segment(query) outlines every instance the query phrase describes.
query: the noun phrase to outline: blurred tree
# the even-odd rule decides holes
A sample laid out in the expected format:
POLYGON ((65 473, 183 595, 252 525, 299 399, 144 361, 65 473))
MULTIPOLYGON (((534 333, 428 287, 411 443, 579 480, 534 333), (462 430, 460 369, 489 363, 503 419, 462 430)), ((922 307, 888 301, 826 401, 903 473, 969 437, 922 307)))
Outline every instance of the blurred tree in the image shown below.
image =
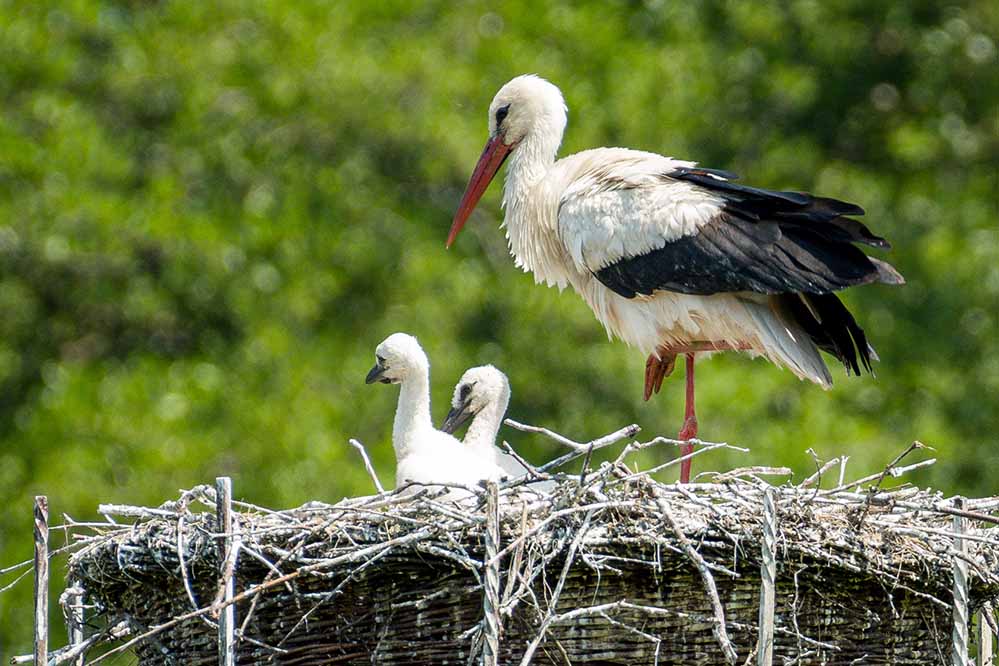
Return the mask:
MULTIPOLYGON (((771 462, 810 471, 809 446, 823 455, 850 454, 856 471, 879 467, 914 437, 938 448, 940 463, 917 479, 952 492, 993 494, 999 424, 999 233, 996 229, 999 183, 999 4, 985 0, 960 3, 789 0, 782 3, 465 3, 284 2, 0 1, 0 500, 0 563, 30 557, 30 496, 47 492, 55 515, 91 516, 100 501, 153 503, 220 474, 232 474, 237 494, 262 504, 289 505, 372 490, 347 436, 365 440, 384 479, 391 480, 390 426, 396 391, 362 384, 375 344, 396 329, 418 334, 434 361, 433 390, 439 419, 453 382, 470 365, 491 362, 508 371, 513 385, 512 416, 585 439, 636 421, 650 434, 676 432, 683 404, 675 379, 653 403, 641 403, 642 358, 606 337, 580 300, 535 286, 507 257, 495 186, 455 250, 444 252, 444 236, 462 187, 485 136, 487 104, 497 87, 516 74, 537 71, 562 87, 571 109, 565 152, 613 144, 653 150, 736 171, 759 186, 811 190, 863 204, 871 227, 896 245, 890 259, 910 280, 905 288, 862 287, 846 296, 880 352, 879 378, 842 380, 827 394, 763 363, 731 355, 711 360, 698 396, 707 438, 748 445, 749 459, 717 455, 705 467, 771 462)), ((28 585, 0 595, 0 652, 26 651, 30 638, 28 585)), ((510 441, 537 460, 553 454, 550 443, 509 432, 510 441)))

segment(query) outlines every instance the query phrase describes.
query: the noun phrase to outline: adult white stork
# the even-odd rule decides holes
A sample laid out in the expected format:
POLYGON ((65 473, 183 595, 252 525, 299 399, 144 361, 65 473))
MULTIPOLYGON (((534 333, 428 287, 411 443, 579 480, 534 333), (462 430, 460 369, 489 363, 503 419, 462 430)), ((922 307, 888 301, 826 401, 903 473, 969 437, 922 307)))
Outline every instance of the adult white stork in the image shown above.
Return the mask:
MULTIPOLYGON (((854 243, 888 249, 888 243, 848 216, 864 214, 860 206, 804 193, 766 190, 736 184, 735 175, 652 153, 620 148, 594 148, 555 161, 568 116, 563 97, 557 86, 535 75, 522 75, 505 84, 494 97, 488 113, 489 138, 455 214, 446 245, 450 247, 504 160, 510 159, 503 190, 506 233, 515 264, 549 286, 572 286, 585 300, 611 337, 618 337, 648 355, 645 374, 646 401, 672 371, 678 354, 686 354, 686 417, 678 438, 689 441, 698 434, 694 402, 694 354, 732 349, 762 356, 827 389, 832 378, 817 350, 829 352, 857 375, 877 357, 857 322, 833 292, 854 285, 876 282, 903 284, 903 278, 890 264, 865 255, 854 243)), ((689 480, 689 463, 681 465, 681 481, 689 480)))

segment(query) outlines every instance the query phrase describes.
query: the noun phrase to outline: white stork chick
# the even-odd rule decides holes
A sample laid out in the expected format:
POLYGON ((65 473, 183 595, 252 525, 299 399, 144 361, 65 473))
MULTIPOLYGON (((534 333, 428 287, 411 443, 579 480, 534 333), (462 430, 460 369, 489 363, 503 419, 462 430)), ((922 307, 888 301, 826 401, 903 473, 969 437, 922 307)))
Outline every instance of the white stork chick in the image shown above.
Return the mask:
POLYGON ((471 418, 462 443, 476 455, 502 468, 505 475, 512 477, 522 476, 528 471, 515 457, 501 450, 496 445, 497 436, 507 410, 511 393, 507 376, 491 364, 467 369, 455 387, 450 410, 441 428, 444 432, 453 433, 471 418))
MULTIPOLYGON (((416 338, 405 333, 394 333, 376 347, 376 363, 366 377, 366 384, 377 382, 401 385, 393 427, 392 441, 396 457, 396 484, 401 487, 407 483, 476 485, 483 480, 498 480, 504 474, 496 463, 473 453, 454 437, 433 427, 430 408, 429 360, 416 338)), ((449 497, 465 496, 462 491, 449 493, 449 497)))
MULTIPOLYGON (((687 415, 679 438, 686 440, 697 436, 693 399, 693 359, 696 352, 737 350, 760 356, 828 389, 832 379, 818 350, 832 354, 857 376, 876 356, 859 325, 833 292, 850 286, 874 282, 901 284, 905 281, 891 265, 866 255, 854 243, 887 249, 888 243, 848 216, 864 213, 858 205, 802 193, 765 190, 737 184, 730 173, 697 167, 696 163, 623 148, 596 148, 555 160, 568 116, 560 89, 538 76, 526 75, 513 78, 496 93, 488 112, 489 139, 471 177, 453 221, 447 243, 450 247, 503 162, 510 159, 503 190, 504 225, 515 264, 549 286, 574 287, 609 333, 646 354, 645 398, 658 391, 680 353, 687 354, 687 415)), ((689 460, 681 469, 681 481, 689 477, 689 460)))

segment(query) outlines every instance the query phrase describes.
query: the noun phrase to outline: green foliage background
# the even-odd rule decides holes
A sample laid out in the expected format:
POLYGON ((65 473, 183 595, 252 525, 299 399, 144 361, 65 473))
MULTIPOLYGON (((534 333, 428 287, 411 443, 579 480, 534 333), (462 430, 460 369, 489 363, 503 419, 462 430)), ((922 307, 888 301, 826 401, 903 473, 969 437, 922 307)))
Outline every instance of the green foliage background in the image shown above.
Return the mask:
MULTIPOLYGON (((784 463, 803 475, 812 469, 809 446, 825 457, 849 453, 854 473, 876 470, 914 438, 936 447, 940 463, 915 479, 950 493, 996 494, 999 389, 999 204, 999 2, 985 0, 948 5, 935 0, 736 2, 466 3, 9 0, 0 3, 0 498, 0 563, 30 558, 30 497, 48 493, 54 516, 93 517, 99 501, 154 504, 221 474, 233 475, 236 494, 264 505, 286 506, 372 491, 348 437, 366 442, 384 479, 392 480, 390 426, 397 391, 362 383, 376 343, 397 329, 417 334, 432 357, 435 415, 441 419, 453 383, 468 366, 491 362, 508 372, 514 389, 510 415, 585 440, 635 421, 649 434, 672 434, 680 426, 682 370, 652 403, 641 402, 642 357, 608 340, 580 298, 535 286, 507 257, 495 185, 453 250, 442 247, 450 218, 486 135, 486 107, 497 87, 516 74, 536 71, 562 87, 571 111, 563 154, 598 145, 628 145, 733 170, 753 185, 814 191, 863 204, 871 228, 895 243, 888 257, 908 279, 908 286, 858 288, 845 296, 882 356, 877 378, 841 379, 828 394, 762 362, 728 355, 703 363, 698 387, 702 437, 749 446, 750 456, 702 458, 701 468, 784 463)), ((0 595, 0 653, 26 651, 30 641, 30 582, 0 595)), ((507 431, 508 440, 537 461, 555 452, 546 441, 507 431)))

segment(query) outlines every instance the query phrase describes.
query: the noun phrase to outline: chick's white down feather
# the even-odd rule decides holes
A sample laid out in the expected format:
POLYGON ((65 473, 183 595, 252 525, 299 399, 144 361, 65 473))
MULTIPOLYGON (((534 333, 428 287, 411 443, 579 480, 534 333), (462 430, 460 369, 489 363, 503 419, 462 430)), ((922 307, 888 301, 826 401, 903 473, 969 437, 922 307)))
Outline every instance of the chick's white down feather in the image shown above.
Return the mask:
POLYGON ((411 482, 425 484, 456 484, 473 486, 484 480, 498 480, 503 474, 497 464, 474 453, 452 436, 433 427, 431 420, 429 380, 429 360, 415 337, 402 333, 395 333, 379 344, 376 350, 377 364, 383 368, 382 377, 392 383, 400 383, 400 393, 394 421, 392 441, 396 456, 396 482, 398 487, 411 482))
POLYGON ((463 439, 463 444, 477 456, 501 468, 504 474, 511 477, 523 476, 528 471, 516 458, 501 450, 496 444, 497 436, 507 410, 510 398, 510 388, 507 376, 492 365, 487 365, 469 369, 463 375, 456 386, 452 400, 452 408, 456 410, 468 410, 474 415, 463 439))

